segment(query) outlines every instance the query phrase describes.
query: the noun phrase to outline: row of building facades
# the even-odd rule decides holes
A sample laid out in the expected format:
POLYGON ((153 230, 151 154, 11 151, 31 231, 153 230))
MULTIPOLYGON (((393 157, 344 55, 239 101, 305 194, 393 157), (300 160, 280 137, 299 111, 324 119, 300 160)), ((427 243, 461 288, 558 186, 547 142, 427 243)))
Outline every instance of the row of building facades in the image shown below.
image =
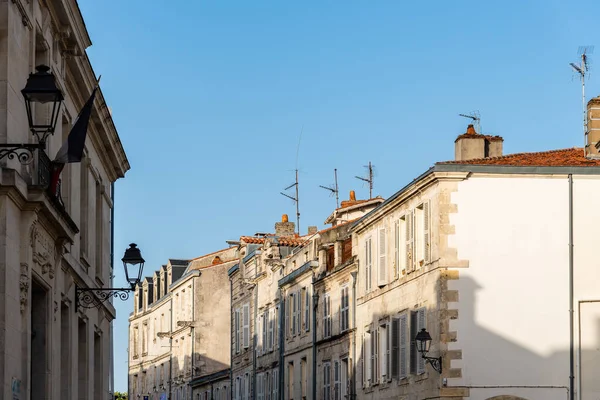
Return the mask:
MULTIPOLYGON (((50 177, 49 163, 66 140, 79 112, 97 84, 97 77, 86 54, 91 41, 78 5, 72 0, 13 0, 0 2, 0 166, 0 399, 22 400, 27 399, 109 399, 113 393, 112 323, 117 313, 109 300, 97 308, 77 307, 76 289, 114 287, 112 277, 114 182, 124 177, 130 166, 101 89, 97 90, 91 113, 82 162, 66 164, 61 175, 60 191, 53 193, 47 190, 50 177), (26 85, 29 75, 40 65, 48 66, 64 99, 56 115, 56 127, 42 148, 35 149, 28 162, 4 152, 17 144, 39 144, 31 131, 22 90, 26 85)), ((52 114, 52 102, 32 104, 32 120, 39 124, 52 114)))
POLYGON ((328 227, 320 231, 313 227, 300 236, 285 214, 273 233, 239 237, 226 249, 192 260, 171 260, 140 285, 130 323, 129 398, 191 400, 494 399, 596 399, 600 394, 600 382, 595 378, 600 366, 600 274, 596 230, 600 220, 600 160, 595 146, 600 135, 600 98, 588 104, 589 131, 586 148, 502 155, 503 138, 476 133, 472 126, 455 140, 455 161, 439 162, 388 198, 356 199, 353 192, 325 221, 328 227), (441 374, 416 351, 415 336, 424 327, 433 338, 428 356, 441 358, 441 374))

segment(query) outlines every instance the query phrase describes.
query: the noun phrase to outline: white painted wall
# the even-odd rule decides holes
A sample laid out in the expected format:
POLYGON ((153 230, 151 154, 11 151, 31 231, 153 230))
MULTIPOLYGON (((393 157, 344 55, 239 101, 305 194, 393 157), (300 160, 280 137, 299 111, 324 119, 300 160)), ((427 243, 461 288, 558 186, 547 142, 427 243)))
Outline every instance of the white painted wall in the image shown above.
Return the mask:
MULTIPOLYGON (((449 289, 459 289, 459 303, 449 303, 449 308, 458 308, 459 318, 451 322, 451 330, 457 330, 457 342, 449 344, 449 349, 462 350, 462 361, 453 361, 452 367, 462 367, 462 378, 449 379, 448 386, 472 386, 471 399, 486 399, 495 395, 510 394, 530 399, 566 399, 569 382, 569 322, 568 183, 567 176, 555 177, 480 177, 474 176, 460 183, 452 198, 459 211, 451 216, 451 223, 455 225, 455 235, 450 237, 448 245, 458 249, 458 259, 469 260, 469 268, 460 269, 460 280, 449 282, 449 289), (477 386, 555 386, 550 388, 474 388, 477 386)), ((600 211, 595 203, 600 197, 600 177, 576 177, 574 187, 574 206, 576 298, 600 299, 599 281, 594 229, 600 220, 600 211)), ((586 309, 586 331, 581 343, 586 347, 582 351, 598 371, 600 364, 598 353, 599 341, 600 307, 586 309), (593 344, 589 335, 595 335, 593 344)), ((586 390, 592 390, 590 380, 583 383, 583 399, 597 399, 588 396, 586 390)))

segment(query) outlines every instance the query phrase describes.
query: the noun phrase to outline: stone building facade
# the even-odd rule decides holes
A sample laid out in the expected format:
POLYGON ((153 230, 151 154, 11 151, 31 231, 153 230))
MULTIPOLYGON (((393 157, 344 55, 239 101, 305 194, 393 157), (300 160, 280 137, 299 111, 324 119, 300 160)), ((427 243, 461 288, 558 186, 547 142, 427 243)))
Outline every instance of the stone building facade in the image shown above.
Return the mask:
MULTIPOLYGON (((109 301, 98 308, 76 308, 75 287, 112 287, 112 215, 115 181, 125 175, 129 165, 101 90, 97 92, 88 129, 83 161, 79 163, 68 164, 63 171, 60 195, 48 193, 49 171, 48 166, 67 137, 75 119, 94 88, 97 80, 85 51, 91 44, 82 16, 76 2, 63 0, 35 1, 0 1, 0 144, 37 143, 30 132, 23 96, 20 92, 35 67, 42 64, 49 67, 64 97, 54 133, 47 139, 45 149, 36 149, 30 163, 22 165, 17 157, 0 159, 0 343, 0 398, 13 399, 45 398, 78 399, 107 399, 112 391, 112 322, 116 312, 109 301)), ((50 105, 34 104, 33 117, 38 121, 48 115, 50 105)))
POLYGON ((164 398, 182 400, 196 399, 196 391, 191 384, 229 368, 229 354, 223 345, 223 338, 229 335, 230 294, 227 271, 237 260, 236 248, 229 248, 190 260, 171 259, 138 286, 134 299, 135 309, 129 320, 129 398, 146 396, 153 400, 164 398))

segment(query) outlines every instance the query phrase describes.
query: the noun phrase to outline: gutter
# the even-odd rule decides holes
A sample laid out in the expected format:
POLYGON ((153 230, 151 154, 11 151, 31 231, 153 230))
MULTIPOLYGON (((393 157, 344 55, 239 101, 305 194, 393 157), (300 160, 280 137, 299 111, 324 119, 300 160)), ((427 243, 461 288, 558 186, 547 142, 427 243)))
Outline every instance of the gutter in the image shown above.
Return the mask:
MULTIPOLYGON (((231 313, 233 305, 233 283, 231 277, 230 278, 230 332, 230 336, 232 339, 234 332, 233 333, 234 327, 232 323, 231 322, 231 317, 232 313, 231 313)), ((230 369, 232 370, 233 366, 233 355, 234 351, 233 349, 234 345, 233 340, 230 340, 230 369)), ((233 379, 233 371, 230 372, 230 393, 233 393, 235 389, 234 390, 233 384, 234 380, 233 379)), ((231 399, 234 396, 230 396, 231 399)), ((233 267, 237 267, 237 264, 236 266, 233 267)))
POLYGON ((352 288, 352 324, 353 328, 352 337, 352 378, 350 390, 351 391, 350 396, 350 400, 356 399, 357 388, 356 383, 356 362, 357 364, 356 355, 356 291, 357 275, 357 271, 352 271, 351 275, 353 279, 352 288))
POLYGON ((312 399, 317 399, 317 316, 318 298, 318 294, 315 288, 316 281, 314 272, 313 271, 312 288, 313 311, 312 314, 312 372, 312 399))
MULTIPOLYGON (((113 287, 113 278, 112 278, 114 270, 114 209, 115 203, 114 188, 115 190, 114 182, 111 182, 111 199, 112 205, 110 214, 111 224, 110 254, 110 271, 111 276, 110 281, 110 287, 113 287)), ((114 328, 111 320, 110 329, 110 335, 109 339, 110 343, 110 357, 109 374, 110 372, 109 384, 110 386, 109 391, 114 395, 115 390, 114 385, 114 328)), ((128 344, 129 347, 129 341, 128 344)), ((129 365, 129 359, 128 362, 129 365)))
POLYGON ((569 330, 570 336, 569 359, 569 400, 575 400, 575 376, 574 378, 575 371, 574 360, 575 356, 574 345, 574 258, 573 225, 573 178, 572 174, 568 174, 569 196, 569 274, 569 330))
POLYGON ((253 312, 254 316, 253 342, 253 351, 252 372, 253 388, 252 386, 251 398, 256 400, 257 396, 256 389, 257 391, 257 378, 256 374, 257 362, 257 346, 258 338, 256 332, 257 332, 258 310, 258 284, 254 283, 253 285, 254 297, 254 308, 253 312))

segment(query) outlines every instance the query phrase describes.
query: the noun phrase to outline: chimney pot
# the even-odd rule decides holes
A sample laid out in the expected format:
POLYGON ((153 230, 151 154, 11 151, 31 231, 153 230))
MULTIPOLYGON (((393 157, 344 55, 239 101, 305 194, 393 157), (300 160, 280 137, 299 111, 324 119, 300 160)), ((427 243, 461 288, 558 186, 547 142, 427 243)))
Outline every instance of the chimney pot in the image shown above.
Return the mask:
POLYGON ((469 134, 476 135, 477 133, 475 129, 473 124, 469 124, 467 128, 466 134, 469 134))
POLYGON ((350 192, 350 201, 356 201, 356 197, 355 192, 356 191, 352 190, 350 192))
POLYGON ((283 214, 282 217, 281 222, 285 222, 284 223, 288 222, 288 216, 287 214, 283 214))

